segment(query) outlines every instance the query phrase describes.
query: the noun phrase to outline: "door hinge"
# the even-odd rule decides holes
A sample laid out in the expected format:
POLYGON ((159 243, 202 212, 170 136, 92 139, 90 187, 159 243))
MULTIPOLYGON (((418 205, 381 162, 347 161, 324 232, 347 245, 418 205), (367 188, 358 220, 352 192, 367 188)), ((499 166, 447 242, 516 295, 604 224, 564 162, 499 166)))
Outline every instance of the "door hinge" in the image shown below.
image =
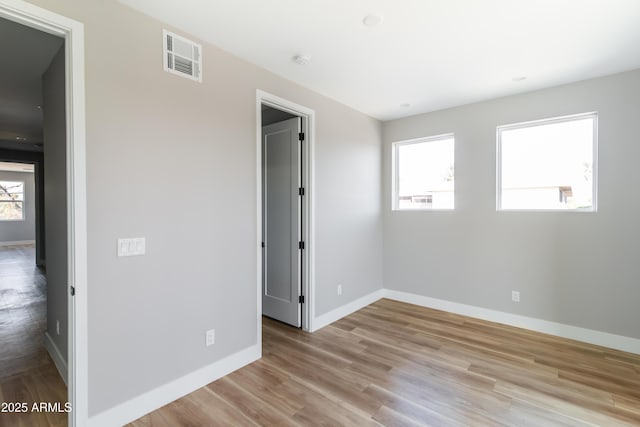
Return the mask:
POLYGON ((265 248, 265 242, 261 242, 261 247, 264 248, 265 248))
POLYGON ((299 135, 299 141, 301 141, 301 142, 305 140, 305 134, 304 132, 300 132, 299 135))
POLYGON ((304 241, 300 241, 299 244, 299 249, 304 250, 305 248, 305 243, 304 241))
POLYGON ((305 301, 305 299, 303 295, 300 295, 299 298, 299 303, 304 303, 305 301))
POLYGON ((75 288, 74 286, 70 286, 70 292, 71 296, 75 296, 75 288))
POLYGON ((299 190, 299 196, 303 196, 305 195, 305 191, 304 187, 300 187, 299 190))

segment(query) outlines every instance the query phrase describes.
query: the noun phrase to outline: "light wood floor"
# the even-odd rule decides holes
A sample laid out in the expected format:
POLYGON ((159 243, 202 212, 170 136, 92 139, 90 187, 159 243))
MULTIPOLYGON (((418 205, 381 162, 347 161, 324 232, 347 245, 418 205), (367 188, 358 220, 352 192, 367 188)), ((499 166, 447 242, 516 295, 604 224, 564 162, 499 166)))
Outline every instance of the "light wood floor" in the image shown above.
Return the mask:
MULTIPOLYGON (((46 402, 60 402, 64 405, 67 400, 66 388, 44 346, 44 334, 46 327, 46 280, 42 271, 35 266, 35 251, 33 246, 15 246, 13 247, 0 247, 0 402, 26 402, 30 408, 33 403, 46 402)), ((7 413, 0 412, 0 427, 19 426, 31 427, 42 426, 67 426, 67 414, 30 412, 25 414, 7 413)))
POLYGON ((381 300, 313 334, 309 334, 268 319, 263 319, 263 358, 132 423, 130 427, 221 426, 417 426, 421 425, 440 426, 623 426, 640 425, 640 356, 388 300, 381 300))

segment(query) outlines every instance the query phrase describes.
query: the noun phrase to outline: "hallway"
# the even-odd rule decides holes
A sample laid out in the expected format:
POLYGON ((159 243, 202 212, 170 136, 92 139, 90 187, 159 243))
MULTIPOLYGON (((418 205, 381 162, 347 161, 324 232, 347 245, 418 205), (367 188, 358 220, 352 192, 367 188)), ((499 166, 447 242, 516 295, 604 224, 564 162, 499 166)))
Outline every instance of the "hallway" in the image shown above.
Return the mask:
MULTIPOLYGON (((47 352, 44 345, 44 333, 46 329, 46 280, 43 272, 35 264, 35 248, 31 246, 0 247, 0 402, 25 402, 30 406, 36 402, 66 402, 66 387, 47 352)), ((38 425, 66 425, 66 414, 48 413, 10 414, 0 413, 0 426, 38 425)))

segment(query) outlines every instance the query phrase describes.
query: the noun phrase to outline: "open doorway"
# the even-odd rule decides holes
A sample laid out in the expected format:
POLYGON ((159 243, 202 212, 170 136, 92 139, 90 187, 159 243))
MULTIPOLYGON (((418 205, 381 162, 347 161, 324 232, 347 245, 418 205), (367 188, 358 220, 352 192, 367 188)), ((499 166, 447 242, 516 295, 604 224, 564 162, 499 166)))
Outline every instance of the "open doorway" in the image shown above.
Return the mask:
MULTIPOLYGON (((6 59, 0 72, 0 109, 3 113, 0 123, 0 314, 2 350, 0 357, 0 390, 4 396, 26 393, 56 407, 66 408, 68 372, 68 321, 67 184, 65 39, 7 19, 0 18, 0 38, 13 41, 0 45, 0 56, 6 59)), ((47 422, 57 425, 67 421, 66 411, 47 414, 47 422)), ((25 423, 35 423, 37 416, 30 411, 22 416, 25 423)))
POLYGON ((313 111, 269 94, 258 91, 258 174, 259 204, 258 208, 260 253, 258 261, 259 281, 259 319, 263 315, 305 330, 311 330, 313 299, 312 279, 313 275, 312 196, 312 169, 313 111))
POLYGON ((6 227, 0 229, 0 314, 2 350, 0 356, 0 393, 6 402, 13 401, 27 406, 3 415, 12 423, 23 425, 76 425, 78 409, 84 413, 84 405, 75 406, 76 331, 74 299, 69 291, 86 282, 86 231, 84 157, 84 93, 82 47, 82 25, 24 2, 14 2, 9 6, 0 0, 0 37, 7 42, 0 45, 0 54, 6 60, 0 72, 0 170, 23 174, 3 177, 0 213, 6 227), (47 404, 47 411, 33 410, 34 405, 47 404))

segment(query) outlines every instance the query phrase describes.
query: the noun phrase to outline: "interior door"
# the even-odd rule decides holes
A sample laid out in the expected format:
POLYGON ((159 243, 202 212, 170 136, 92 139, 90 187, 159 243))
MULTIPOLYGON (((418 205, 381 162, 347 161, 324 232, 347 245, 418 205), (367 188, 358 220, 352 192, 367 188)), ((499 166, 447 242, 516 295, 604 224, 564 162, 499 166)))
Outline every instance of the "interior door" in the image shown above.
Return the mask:
POLYGON ((301 257, 299 245, 301 238, 301 203, 298 189, 301 185, 301 145, 298 134, 301 130, 301 119, 298 117, 262 127, 263 179, 263 314, 297 327, 301 327, 301 313, 299 297, 301 293, 301 257))

